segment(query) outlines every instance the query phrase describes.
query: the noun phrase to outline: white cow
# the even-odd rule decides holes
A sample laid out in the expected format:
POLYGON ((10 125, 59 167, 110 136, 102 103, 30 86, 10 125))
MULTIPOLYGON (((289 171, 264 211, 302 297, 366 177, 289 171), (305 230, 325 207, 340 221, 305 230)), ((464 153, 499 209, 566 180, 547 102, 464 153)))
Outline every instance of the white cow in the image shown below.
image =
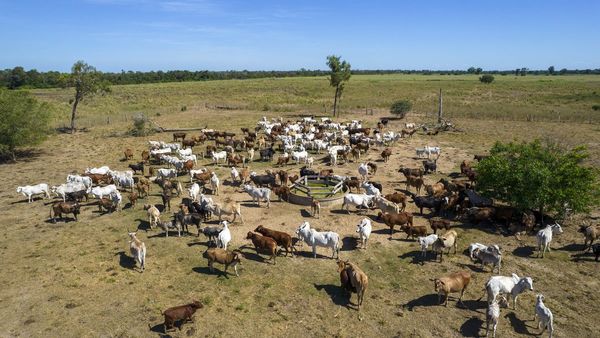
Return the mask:
POLYGON ((46 198, 50 198, 50 195, 48 186, 45 182, 40 184, 29 186, 18 186, 16 190, 18 192, 16 193, 21 193, 25 196, 28 197, 28 203, 31 203, 32 199, 32 196, 40 194, 44 194, 46 198))
POLYGON ((62 184, 58 186, 52 186, 51 188, 51 192, 55 194, 57 196, 62 198, 64 203, 65 200, 66 202, 66 196, 68 193, 79 192, 77 191, 87 190, 86 186, 82 183, 65 183, 67 184, 62 184))
POLYGON ((146 248, 145 244, 136 237, 136 232, 129 232, 128 234, 130 238, 130 251, 132 255, 137 262, 140 266, 140 272, 143 272, 145 269, 145 264, 146 248))
POLYGON ((177 173, 176 169, 159 168, 158 170, 157 168, 157 178, 175 178, 177 175, 177 173))
POLYGON ((428 158, 433 154, 437 155, 439 158, 439 156, 441 153, 441 148, 436 146, 434 147, 429 146, 425 146, 425 148, 424 148, 428 158))
POLYGON ((558 235, 564 233, 559 223, 556 223, 552 225, 548 225, 543 229, 538 231, 537 236, 536 234, 538 246, 538 258, 541 252, 542 259, 546 251, 550 252, 550 244, 552 240, 553 235, 558 235))
POLYGON ((221 223, 224 229, 220 231, 218 236, 217 239, 217 246, 226 250, 227 248, 228 243, 230 242, 232 238, 231 233, 228 227, 228 222, 226 221, 222 221, 221 223))
POLYGON ((91 188, 90 192, 95 198, 102 199, 103 196, 108 196, 112 193, 116 192, 118 190, 117 189, 116 185, 112 184, 104 187, 95 187, 91 188))
POLYGON ((111 200, 115 206, 117 211, 121 211, 121 210, 122 197, 119 191, 118 190, 113 192, 109 195, 109 196, 111 200))
POLYGON ((312 168, 312 167, 314 163, 314 156, 313 158, 312 156, 307 158, 306 163, 308 167, 308 168, 312 168))
POLYGON ((425 258, 427 254, 427 251, 430 245, 432 245, 438 240, 438 236, 436 234, 432 234, 424 237, 418 237, 418 241, 421 248, 422 257, 425 258))
POLYGON ((361 163, 358 168, 358 172, 361 177, 362 177, 363 181, 367 181, 369 172, 369 168, 367 164, 365 163, 361 163))
POLYGON ((189 156, 193 154, 193 150, 191 148, 187 148, 185 149, 178 149, 177 152, 180 157, 182 157, 189 156))
POLYGON ((313 257, 316 258, 316 246, 329 247, 332 249, 332 259, 337 254, 339 259, 339 236, 337 233, 329 231, 327 232, 318 232, 315 230, 310 228, 310 224, 307 222, 305 222, 297 228, 296 233, 300 239, 305 241, 308 245, 312 246, 313 257))
POLYGON ((211 155, 215 166, 216 165, 220 162, 218 161, 221 160, 225 161, 225 160, 227 156, 227 152, 225 151, 221 151, 219 152, 212 152, 212 155, 211 155))
POLYGON ((87 176, 83 176, 71 174, 70 173, 67 177, 67 183, 80 183, 85 184, 86 188, 90 188, 91 187, 93 183, 91 178, 87 176))
POLYGON ((536 302, 534 320, 537 317, 539 321, 538 324, 538 329, 542 329, 540 336, 547 328, 549 332, 549 337, 552 338, 553 332, 553 315, 549 308, 548 309, 542 301, 546 298, 541 294, 536 295, 536 302))
POLYGON ((240 176, 238 171, 235 167, 231 167, 231 172, 230 172, 232 183, 236 182, 240 180, 240 176))
POLYGON ((378 196, 382 195, 381 194, 380 190, 373 185, 373 184, 366 182, 362 184, 362 187, 365 191, 367 195, 378 196))
POLYGON ((215 172, 213 172, 211 177, 210 182, 212 193, 214 195, 219 195, 220 180, 215 172))
POLYGON ((359 235, 361 240, 361 247, 364 249, 368 248, 367 247, 367 243, 370 236, 370 234, 372 230, 372 226, 371 222, 369 218, 363 218, 363 220, 357 225, 357 229, 356 232, 360 234, 359 235))
POLYGON ((497 297, 501 294, 507 294, 513 298, 513 310, 515 310, 517 298, 521 293, 529 289, 529 290, 533 291, 533 279, 530 277, 520 277, 513 273, 511 277, 505 276, 492 276, 486 284, 486 288, 488 299, 488 304, 497 301, 497 297))
POLYGON ((478 243, 471 243, 468 248, 471 260, 474 260, 473 252, 477 249, 482 250, 480 251, 489 250, 495 250, 499 255, 501 252, 500 247, 497 245, 486 246, 486 245, 478 243))
POLYGON ((106 175, 107 174, 111 171, 109 167, 107 166, 101 166, 103 167, 95 168, 87 168, 85 172, 85 173, 94 174, 106 175))
POLYGON ((200 194, 201 190, 200 186, 196 183, 194 183, 188 190, 189 195, 193 202, 198 201, 198 198, 200 194))
POLYGON ((255 201, 260 208, 260 201, 262 200, 266 201, 267 205, 267 208, 270 208, 270 198, 271 190, 268 188, 260 188, 252 186, 252 185, 247 184, 243 186, 245 192, 247 192, 251 197, 254 203, 255 201))
POLYGON ((349 193, 344 196, 344 201, 342 206, 342 210, 345 208, 348 214, 349 212, 349 207, 352 205, 358 207, 360 206, 368 210, 372 206, 372 201, 375 196, 371 195, 361 194, 357 194, 349 193))
POLYGON ((296 164, 298 164, 300 161, 306 163, 308 156, 308 154, 306 150, 301 150, 303 151, 292 151, 291 155, 296 164))

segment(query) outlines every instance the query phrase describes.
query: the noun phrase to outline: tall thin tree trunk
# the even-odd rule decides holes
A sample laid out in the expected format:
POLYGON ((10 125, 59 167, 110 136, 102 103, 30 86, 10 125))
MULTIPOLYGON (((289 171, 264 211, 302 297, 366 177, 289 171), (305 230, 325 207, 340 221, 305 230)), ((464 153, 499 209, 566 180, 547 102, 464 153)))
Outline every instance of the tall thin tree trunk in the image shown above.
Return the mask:
POLYGON ((75 131, 75 122, 77 107, 79 100, 76 96, 74 103, 73 104, 73 105, 71 117, 71 133, 72 135, 75 131))
POLYGON ((333 117, 336 117, 337 108, 337 104, 339 91, 339 86, 336 86, 336 89, 334 99, 334 106, 333 117))

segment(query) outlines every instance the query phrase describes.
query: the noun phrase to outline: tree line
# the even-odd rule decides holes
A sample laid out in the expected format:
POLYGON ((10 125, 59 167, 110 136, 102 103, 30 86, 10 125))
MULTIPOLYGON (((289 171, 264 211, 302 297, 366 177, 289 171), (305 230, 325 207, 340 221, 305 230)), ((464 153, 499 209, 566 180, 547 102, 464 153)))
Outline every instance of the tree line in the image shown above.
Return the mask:
MULTIPOLYGON (((311 70, 302 68, 298 70, 282 71, 250 71, 246 70, 212 71, 205 70, 197 71, 180 70, 164 71, 144 71, 99 72, 100 80, 115 85, 173 82, 242 79, 326 76, 330 75, 330 70, 311 70)), ((600 69, 569 70, 564 68, 557 70, 552 66, 545 70, 532 70, 525 68, 518 68, 514 70, 484 70, 479 67, 471 67, 466 70, 430 70, 426 69, 420 70, 351 70, 351 75, 402 74, 439 75, 488 74, 525 76, 526 75, 564 75, 587 74, 600 74, 600 69)), ((56 71, 40 72, 35 69, 27 70, 19 66, 12 69, 0 70, 0 86, 10 89, 25 88, 59 88, 69 86, 69 78, 70 74, 56 71)))

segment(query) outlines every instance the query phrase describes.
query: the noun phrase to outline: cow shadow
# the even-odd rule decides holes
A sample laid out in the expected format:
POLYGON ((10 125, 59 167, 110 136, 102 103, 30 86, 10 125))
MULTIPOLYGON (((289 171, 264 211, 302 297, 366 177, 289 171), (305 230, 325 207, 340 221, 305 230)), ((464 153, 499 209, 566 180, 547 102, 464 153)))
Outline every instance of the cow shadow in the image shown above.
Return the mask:
MULTIPOLYGON (((222 276, 228 279, 229 279, 229 270, 226 274, 224 267, 220 268, 213 265, 214 270, 211 272, 209 267, 208 266, 196 267, 192 268, 193 271, 200 274, 209 275, 217 275, 217 277, 221 277, 222 276)), ((233 266, 232 269, 233 271, 233 266)))
POLYGON ((476 312, 484 314, 486 313, 488 305, 486 300, 463 300, 463 304, 466 309, 476 312), (484 311, 477 311, 480 309, 484 309, 484 311))
POLYGON ((436 294, 428 294, 415 299, 414 299, 410 301, 404 305, 409 311, 414 311, 412 310, 416 307, 428 307, 440 305, 438 303, 438 295, 436 294))
POLYGON ((136 263, 134 258, 132 257, 127 255, 124 251, 120 251, 115 255, 119 255, 119 263, 121 267, 126 269, 133 270, 135 269, 136 263))
MULTIPOLYGON (((20 200, 11 202, 11 205, 20 204, 28 204, 28 199, 27 198, 20 200)), ((32 197, 32 203, 39 200, 43 200, 45 198, 38 196, 36 197, 32 197)))
POLYGON ((255 249, 245 246, 243 246, 239 248, 239 249, 244 259, 253 261, 261 263, 271 263, 268 259, 256 253, 255 249), (247 249, 248 250, 243 250, 243 249, 247 249), (248 251, 251 250, 253 251, 248 251))
POLYGON ((504 317, 509 319, 511 325, 515 331, 515 332, 519 334, 532 336, 536 336, 536 334, 530 333, 527 325, 526 325, 524 320, 519 319, 514 312, 507 313, 504 317))
POLYGON ((398 258, 403 259, 410 259, 410 263, 413 264, 418 264, 423 265, 426 261, 431 260, 433 254, 428 252, 428 254, 424 259, 420 250, 416 250, 414 251, 410 251, 398 256, 398 258))
POLYGON ((64 223, 76 222, 77 221, 76 219, 71 217, 67 217, 63 216, 62 218, 57 218, 59 217, 53 218, 49 218, 44 221, 44 222, 49 224, 64 223))
POLYGON ((150 224, 147 220, 139 219, 139 218, 135 220, 139 222, 137 228, 138 230, 142 230, 146 231, 150 230, 150 224))
POLYGON ((306 218, 307 217, 312 217, 312 214, 306 209, 301 209, 300 212, 301 216, 306 218))
POLYGON ((241 207, 242 206, 249 208, 261 208, 261 206, 260 206, 255 203, 251 201, 246 201, 248 202, 240 203, 241 207))
POLYGON ((585 248, 585 247, 583 244, 573 243, 570 244, 569 244, 557 249, 557 250, 566 251, 572 251, 583 252, 585 248))
POLYGON ((348 214, 345 209, 330 209, 329 212, 333 214, 344 215, 352 215, 353 213, 352 211, 348 214))
POLYGON ((149 327, 150 331, 159 334, 159 335, 160 338, 170 338, 174 337, 168 334, 164 334, 164 324, 162 323, 158 324, 157 324, 151 327, 149 327))
POLYGON ((483 320, 482 320, 478 317, 471 317, 462 324, 460 328, 460 333, 461 333, 463 337, 479 337, 479 331, 483 324, 483 320))
POLYGON ((520 246, 522 247, 515 248, 512 253, 513 253, 513 255, 520 257, 532 257, 535 251, 535 247, 531 246, 520 246))
MULTIPOLYGON (((377 234, 390 236, 390 232, 389 228, 381 228, 383 229, 372 230, 371 234, 377 234)), ((398 231, 395 229, 394 228, 393 234, 397 234, 396 233, 400 231, 398 231)))
POLYGON ((591 251, 587 251, 585 252, 581 252, 571 255, 571 260, 575 262, 586 261, 593 262, 597 262, 595 259, 595 254, 591 251))
POLYGON ((313 258, 312 249, 312 247, 304 245, 306 246, 302 247, 306 250, 302 250, 302 248, 298 248, 296 249, 295 254, 297 257, 301 257, 311 259, 319 259, 321 258, 326 259, 330 259, 332 258, 328 255, 323 255, 317 252, 316 254, 316 258, 313 258))
POLYGON ((350 297, 348 297, 346 291, 341 288, 340 286, 331 284, 316 284, 315 282, 314 286, 317 291, 320 291, 324 290, 330 297, 334 304, 348 308, 352 308, 349 306, 353 303, 350 302, 350 297))
POLYGON ((458 266, 464 269, 465 268, 467 268, 474 272, 483 273, 489 272, 489 271, 482 268, 481 267, 474 264, 471 264, 457 263, 458 266))
POLYGON ((347 236, 342 239, 342 246, 340 250, 341 251, 351 251, 357 249, 359 240, 359 238, 347 236))

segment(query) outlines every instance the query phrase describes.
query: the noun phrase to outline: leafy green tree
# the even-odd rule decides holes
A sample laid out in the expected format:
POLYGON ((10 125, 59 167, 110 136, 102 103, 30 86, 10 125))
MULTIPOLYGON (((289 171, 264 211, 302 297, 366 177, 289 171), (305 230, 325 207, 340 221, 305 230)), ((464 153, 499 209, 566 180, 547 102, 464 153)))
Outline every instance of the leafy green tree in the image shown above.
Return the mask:
POLYGON ((398 100, 393 103, 390 108, 390 113, 396 115, 401 119, 405 117, 408 112, 412 109, 412 104, 410 101, 406 100, 398 100))
POLYGON ((102 80, 101 75, 94 67, 80 60, 75 63, 72 67, 71 73, 69 77, 68 84, 75 88, 75 96, 71 103, 72 103, 71 126, 71 133, 74 133, 76 129, 75 124, 77 109, 78 105, 85 97, 94 95, 99 93, 103 94, 109 92, 110 89, 107 82, 102 80))
POLYGON ((517 68, 515 71, 515 75, 518 76, 520 75, 520 68, 517 68))
POLYGON ((478 75, 482 73, 483 69, 479 67, 477 69, 476 67, 475 74, 476 74, 478 75))
POLYGON ((532 209, 542 212, 555 212, 560 216, 564 215, 567 207, 576 212, 582 212, 589 211, 590 207, 598 204, 600 193, 598 181, 598 171, 592 167, 584 166, 583 161, 589 157, 585 147, 581 146, 566 150, 553 143, 542 143, 537 140, 530 143, 505 143, 497 142, 490 151, 490 157, 480 162, 477 167, 478 175, 478 188, 484 195, 506 201, 520 210, 532 209))
POLYGON ((19 67, 14 67, 11 71, 9 78, 8 88, 11 89, 15 89, 25 84, 27 75, 23 67, 17 66, 19 67))
POLYGON ((554 66, 550 66, 548 69, 548 74, 550 75, 554 75, 555 73, 555 68, 554 66))
POLYGON ((559 73, 560 75, 564 75, 569 71, 565 68, 564 68, 560 70, 559 73))
POLYGON ((333 117, 340 113, 337 110, 338 102, 340 101, 345 84, 350 79, 351 75, 351 66, 346 60, 342 61, 340 56, 331 55, 327 57, 327 64, 330 69, 330 85, 335 88, 334 102, 334 106, 333 117))
POLYGON ((467 69, 467 73, 468 73, 472 74, 476 72, 476 68, 474 67, 470 67, 467 69))
POLYGON ((11 91, 4 89, 0 89, 0 152, 6 156, 7 155, 14 160, 16 160, 15 150, 19 147, 36 145, 43 141, 46 137, 48 133, 48 123, 50 118, 49 107, 46 103, 40 103, 26 91, 11 91))
POLYGON ((494 76, 489 74, 484 74, 486 75, 483 75, 479 78, 480 82, 487 84, 492 83, 494 80, 494 76))
POLYGON ((528 69, 524 67, 520 69, 520 75, 522 76, 526 76, 526 75, 528 71, 528 69))

